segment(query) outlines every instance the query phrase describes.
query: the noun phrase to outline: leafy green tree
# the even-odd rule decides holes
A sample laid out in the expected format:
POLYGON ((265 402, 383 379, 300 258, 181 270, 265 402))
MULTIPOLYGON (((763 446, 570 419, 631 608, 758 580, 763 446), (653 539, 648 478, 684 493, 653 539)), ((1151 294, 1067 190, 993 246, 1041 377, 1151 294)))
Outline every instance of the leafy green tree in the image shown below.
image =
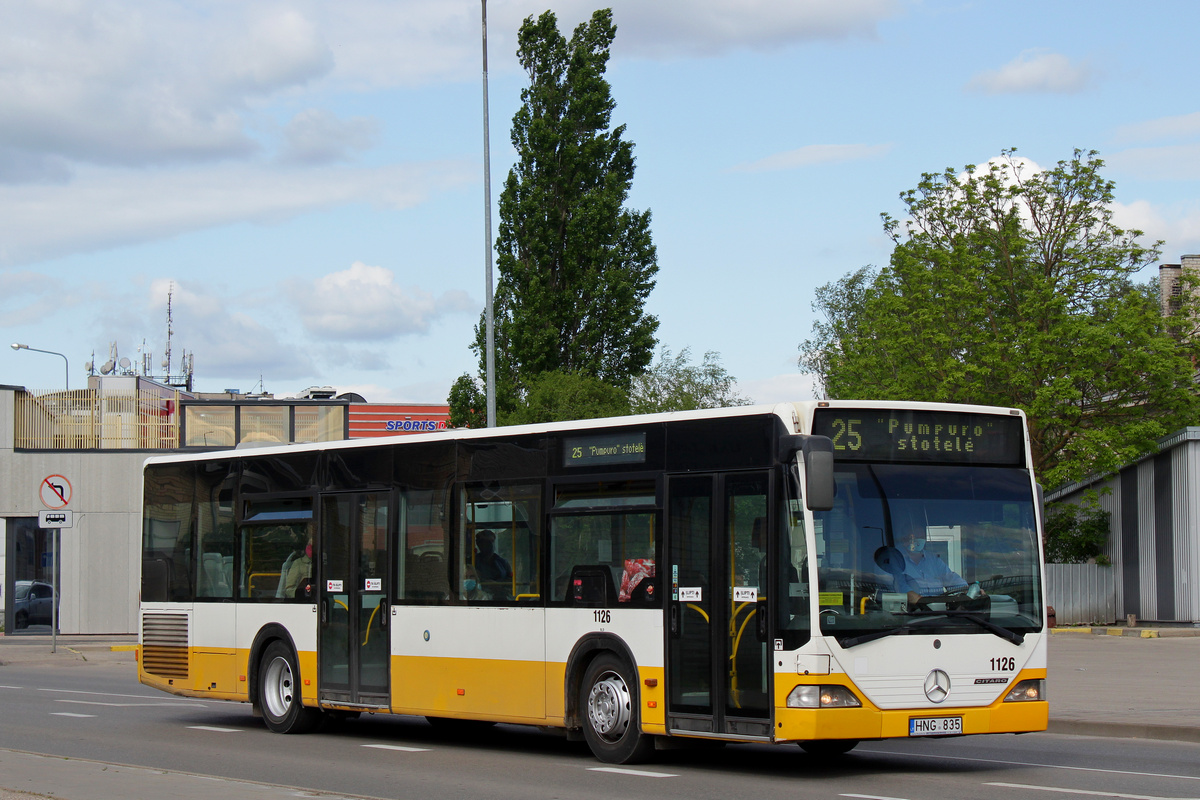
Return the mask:
MULTIPOLYGON (((605 8, 576 28, 569 42, 559 33, 553 12, 525 19, 518 36, 518 56, 530 79, 513 122, 511 136, 518 158, 506 181, 499 203, 500 224, 496 245, 498 278, 494 301, 497 416, 516 411, 530 390, 530 381, 545 373, 567 373, 595 379, 622 390, 651 363, 658 320, 643 309, 658 269, 650 228, 650 212, 624 208, 634 175, 633 144, 624 139, 625 126, 610 127, 614 106, 605 72, 615 32, 611 11, 605 8)), ((473 346, 484 372, 486 331, 481 319, 473 346)))
POLYGON ((593 377, 574 373, 548 372, 528 380, 525 401, 511 412, 498 412, 501 424, 510 425, 543 422, 598 418, 624 415, 629 413, 629 403, 625 391, 593 377))
POLYGON ((753 401, 737 393, 735 378, 721 365, 720 356, 716 351, 706 352, 700 365, 690 363, 691 350, 686 347, 674 356, 668 348, 662 347, 656 360, 647 371, 633 379, 630 389, 629 402, 632 412, 637 414, 749 405, 753 401))
POLYGON ((1048 510, 1045 528, 1045 546, 1046 560, 1051 563, 1085 563, 1092 559, 1098 563, 1107 565, 1112 562, 1102 553, 1109 537, 1111 513, 1100 508, 1093 499, 1081 506, 1070 503, 1058 503, 1048 510))
MULTIPOLYGON (((923 175, 918 187, 900 195, 908 213, 904 224, 884 213, 884 228, 895 244, 888 267, 861 269, 819 289, 813 307, 825 316, 814 325, 814 337, 801 344, 801 368, 819 376, 829 396, 980 403, 1024 409, 1030 417, 1033 454, 1042 481, 1050 485, 1112 470, 1151 448, 1158 437, 1195 420, 1198 406, 1193 379, 1197 340, 1174 336, 1171 320, 1162 318, 1156 285, 1134 283, 1135 273, 1158 260, 1160 243, 1147 247, 1138 242, 1142 231, 1121 229, 1112 222, 1113 183, 1101 176, 1102 161, 1095 152, 1075 151, 1073 157, 1043 171, 1032 171, 1009 150, 985 167, 923 175)), ((1192 314, 1185 301, 1180 318, 1192 314)))
POLYGON ((486 397, 484 392, 470 375, 464 374, 457 379, 451 388, 448 399, 450 410, 448 423, 451 428, 479 428, 486 427, 486 397))

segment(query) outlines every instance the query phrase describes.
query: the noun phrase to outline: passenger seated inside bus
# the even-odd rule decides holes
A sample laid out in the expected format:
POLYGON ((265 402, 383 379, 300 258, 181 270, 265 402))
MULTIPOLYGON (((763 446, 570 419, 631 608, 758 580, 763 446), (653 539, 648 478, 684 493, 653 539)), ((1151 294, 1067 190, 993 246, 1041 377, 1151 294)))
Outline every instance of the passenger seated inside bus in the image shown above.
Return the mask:
POLYGON ((656 575, 655 563, 652 558, 627 558, 624 562, 624 570, 622 574, 619 593, 617 599, 618 603, 627 603, 631 602, 645 604, 652 603, 655 597, 656 585, 655 579, 656 575))
POLYGON ((287 598, 302 596, 308 586, 312 576, 312 539, 310 534, 303 546, 289 555, 281 568, 281 577, 279 587, 276 593, 276 597, 287 598))
POLYGON ((475 545, 474 564, 478 577, 484 588, 494 596, 505 597, 511 592, 513 573, 510 563, 495 551, 496 533, 489 529, 482 529, 475 534, 475 545))
POLYGON ((463 576, 459 595, 461 600, 470 601, 483 601, 492 599, 492 595, 488 592, 480 587, 476 570, 472 565, 466 564, 463 570, 463 576))

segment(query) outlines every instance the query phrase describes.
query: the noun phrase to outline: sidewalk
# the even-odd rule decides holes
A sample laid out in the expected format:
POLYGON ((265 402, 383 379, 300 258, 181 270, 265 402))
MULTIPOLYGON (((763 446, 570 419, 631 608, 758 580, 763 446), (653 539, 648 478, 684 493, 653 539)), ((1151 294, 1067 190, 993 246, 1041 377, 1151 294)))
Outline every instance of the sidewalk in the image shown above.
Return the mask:
POLYGON ((1162 739, 1200 743, 1200 699, 1194 670, 1200 662, 1200 628, 1112 628, 1054 628, 1049 643, 1048 697, 1050 704, 1049 732, 1086 735, 1162 739))

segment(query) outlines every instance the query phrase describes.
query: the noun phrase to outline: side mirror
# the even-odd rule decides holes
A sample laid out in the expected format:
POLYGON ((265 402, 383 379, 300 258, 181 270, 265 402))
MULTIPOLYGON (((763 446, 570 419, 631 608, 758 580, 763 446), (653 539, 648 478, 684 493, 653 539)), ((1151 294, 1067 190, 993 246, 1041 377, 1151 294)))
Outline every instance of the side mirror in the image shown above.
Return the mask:
POLYGON ((790 462, 798 452, 802 454, 805 472, 804 495, 807 507, 814 511, 832 510, 835 501, 836 487, 834 476, 834 457, 832 440, 828 437, 809 435, 786 435, 781 438, 779 445, 779 458, 784 463, 790 462))

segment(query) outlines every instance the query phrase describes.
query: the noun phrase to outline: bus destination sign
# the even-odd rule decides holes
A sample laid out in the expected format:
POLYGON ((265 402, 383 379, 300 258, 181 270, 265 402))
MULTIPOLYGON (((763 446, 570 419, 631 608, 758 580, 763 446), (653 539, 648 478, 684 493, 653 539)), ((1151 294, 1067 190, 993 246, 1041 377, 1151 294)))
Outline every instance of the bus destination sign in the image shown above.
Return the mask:
POLYGON ((1008 465, 1019 466, 1023 464, 1024 444, 1023 428, 1019 417, 957 412, 909 410, 863 409, 817 409, 814 414, 813 434, 829 437, 833 442, 835 459, 893 462, 908 461, 1008 465))
POLYGON ((616 433, 563 438, 563 467, 577 467, 614 464, 625 464, 646 463, 646 432, 622 432, 616 433))

